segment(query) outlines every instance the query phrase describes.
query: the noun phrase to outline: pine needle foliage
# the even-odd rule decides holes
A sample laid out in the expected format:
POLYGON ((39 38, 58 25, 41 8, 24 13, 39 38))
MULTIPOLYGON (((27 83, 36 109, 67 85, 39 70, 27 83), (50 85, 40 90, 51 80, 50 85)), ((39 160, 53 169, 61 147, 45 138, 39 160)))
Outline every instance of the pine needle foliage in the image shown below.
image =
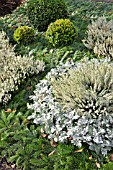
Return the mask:
POLYGON ((1 156, 6 157, 9 163, 10 162, 16 163, 17 167, 26 170, 39 169, 50 166, 49 165, 48 159, 47 155, 54 149, 50 146, 49 140, 48 142, 45 138, 41 138, 40 133, 40 128, 35 128, 35 126, 31 123, 27 121, 26 116, 30 113, 26 112, 25 116, 21 113, 16 113, 16 111, 12 111, 9 113, 8 113, 3 110, 0 113, 0 146, 1 156))

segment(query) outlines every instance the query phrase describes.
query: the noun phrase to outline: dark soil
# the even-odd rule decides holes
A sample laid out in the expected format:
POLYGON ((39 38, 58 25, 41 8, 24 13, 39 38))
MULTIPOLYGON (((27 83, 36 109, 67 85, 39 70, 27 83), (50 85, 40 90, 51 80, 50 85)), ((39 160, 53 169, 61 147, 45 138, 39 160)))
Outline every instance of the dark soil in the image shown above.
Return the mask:
POLYGON ((10 13, 25 1, 26 0, 0 0, 0 17, 10 13))
POLYGON ((0 170, 17 170, 16 167, 16 165, 14 164, 8 163, 6 159, 4 158, 2 158, 0 162, 0 170))

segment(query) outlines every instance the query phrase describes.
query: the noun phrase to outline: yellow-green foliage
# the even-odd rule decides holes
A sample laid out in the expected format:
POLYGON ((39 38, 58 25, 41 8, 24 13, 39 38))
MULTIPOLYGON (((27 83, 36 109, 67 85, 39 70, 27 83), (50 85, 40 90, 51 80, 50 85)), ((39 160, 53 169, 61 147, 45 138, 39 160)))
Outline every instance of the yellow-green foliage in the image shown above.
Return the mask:
POLYGON ((96 21, 92 21, 92 24, 88 26, 88 29, 86 33, 87 35, 86 39, 83 40, 84 45, 88 48, 91 49, 93 49, 94 53, 98 55, 99 57, 104 56, 108 57, 112 59, 113 59, 113 20, 107 21, 105 17, 99 17, 96 21))
POLYGON ((78 113, 83 115, 84 114, 88 114, 97 115, 103 113, 104 111, 108 111, 108 113, 112 112, 113 106, 113 65, 105 62, 99 64, 98 62, 91 62, 89 63, 84 63, 81 67, 74 70, 75 69, 70 69, 67 74, 63 74, 63 75, 56 79, 54 78, 52 82, 53 89, 53 93, 56 97, 59 102, 63 105, 64 109, 68 109, 69 108, 73 109, 77 108, 78 113))
POLYGON ((18 43, 21 43, 26 44, 30 42, 33 38, 34 34, 34 29, 32 27, 26 26, 20 26, 22 27, 18 27, 15 31, 13 36, 15 41, 18 43))
POLYGON ((6 103, 11 97, 12 92, 16 90, 18 90, 19 85, 29 76, 35 73, 38 74, 40 70, 42 70, 44 69, 44 65, 42 62, 38 61, 33 61, 33 57, 28 57, 22 56, 24 57, 19 56, 16 56, 14 52, 14 47, 12 47, 9 43, 9 39, 6 39, 6 35, 4 32, 0 32, 0 103, 6 103))
POLYGON ((54 47, 58 46, 62 46, 72 43, 75 38, 77 37, 78 31, 77 29, 72 22, 68 19, 60 19, 56 20, 53 24, 52 22, 48 27, 47 31, 46 32, 46 37, 50 44, 51 43, 54 47))

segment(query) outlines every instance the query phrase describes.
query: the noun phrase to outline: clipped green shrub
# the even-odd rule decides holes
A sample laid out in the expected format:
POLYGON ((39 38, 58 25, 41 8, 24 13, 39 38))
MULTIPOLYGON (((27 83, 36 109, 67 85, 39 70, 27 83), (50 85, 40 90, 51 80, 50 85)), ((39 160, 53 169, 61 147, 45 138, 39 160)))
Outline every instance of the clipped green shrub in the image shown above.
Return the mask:
POLYGON ((92 24, 88 26, 88 29, 86 33, 87 35, 86 39, 83 40, 84 45, 88 48, 93 50, 95 54, 96 54, 100 57, 105 56, 110 58, 113 59, 113 19, 109 21, 108 22, 104 16, 103 17, 99 17, 96 21, 92 21, 92 24))
POLYGON ((56 46, 62 46, 72 43, 73 41, 76 37, 78 33, 77 27, 75 27, 73 23, 68 19, 60 19, 56 20, 53 24, 52 22, 48 27, 47 31, 46 32, 46 37, 51 44, 55 47, 56 46))
POLYGON ((17 43, 28 44, 30 41, 31 43, 32 38, 33 40, 34 33, 34 29, 32 27, 26 26, 22 26, 20 27, 19 27, 15 30, 13 35, 14 39, 17 43))
POLYGON ((35 61, 33 60, 33 56, 29 57, 23 56, 24 57, 18 56, 17 57, 14 51, 14 47, 9 44, 9 39, 7 38, 6 40, 6 35, 4 32, 0 32, 0 104, 4 104, 7 103, 10 98, 11 98, 12 94, 13 91, 18 90, 20 84, 25 81, 25 79, 34 74, 37 74, 44 69, 44 63, 40 61, 35 61))
POLYGON ((28 15, 29 19, 34 26, 36 28, 40 31, 45 31, 50 23, 55 21, 57 19, 62 18, 66 18, 67 16, 67 8, 65 3, 64 0, 29 0, 28 3, 28 15))

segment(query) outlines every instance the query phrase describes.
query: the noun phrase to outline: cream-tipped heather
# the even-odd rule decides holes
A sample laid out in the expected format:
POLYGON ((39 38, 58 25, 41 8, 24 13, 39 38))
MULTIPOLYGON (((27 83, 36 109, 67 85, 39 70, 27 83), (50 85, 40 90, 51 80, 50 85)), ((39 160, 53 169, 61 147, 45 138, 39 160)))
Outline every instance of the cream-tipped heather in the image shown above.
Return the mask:
POLYGON ((61 76, 56 79, 52 80, 53 93, 55 96, 58 102, 62 105, 64 109, 77 109, 79 114, 82 115, 87 115, 87 114, 91 115, 95 117, 100 114, 106 113, 106 112, 110 114, 113 110, 113 64, 109 64, 104 62, 102 63, 90 62, 90 64, 88 63, 84 63, 79 69, 79 67, 74 70, 75 69, 71 69, 67 72, 68 73, 61 76))
POLYGON ((87 35, 86 39, 83 40, 84 45, 88 48, 91 49, 93 49, 95 54, 97 54, 99 57, 104 56, 108 57, 112 59, 113 59, 113 20, 107 21, 105 17, 103 16, 104 17, 99 17, 96 21, 92 21, 92 24, 88 26, 88 29, 86 33, 87 35))
POLYGON ((26 57, 16 56, 14 51, 14 47, 12 47, 9 43, 9 41, 7 37, 6 39, 6 35, 4 32, 0 32, 0 103, 6 103, 11 97, 11 95, 12 91, 17 90, 20 83, 24 81, 26 77, 27 77, 35 73, 38 74, 39 72, 40 71, 44 69, 44 63, 43 63, 39 61, 33 61, 33 57, 26 57))

